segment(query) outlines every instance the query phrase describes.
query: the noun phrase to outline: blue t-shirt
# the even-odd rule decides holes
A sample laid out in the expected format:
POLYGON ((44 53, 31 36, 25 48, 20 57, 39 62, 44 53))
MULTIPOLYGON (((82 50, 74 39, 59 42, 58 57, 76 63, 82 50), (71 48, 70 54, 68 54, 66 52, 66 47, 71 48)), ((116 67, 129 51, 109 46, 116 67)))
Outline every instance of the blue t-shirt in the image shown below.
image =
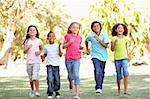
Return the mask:
MULTIPOLYGON (((108 55, 107 48, 104 47, 93 37, 97 34, 93 32, 94 33, 92 33, 86 38, 86 42, 89 42, 90 40, 91 44, 91 53, 90 51, 91 55, 91 58, 96 58, 102 61, 107 61, 108 57, 108 55)), ((103 41, 105 43, 109 43, 110 41, 108 37, 102 32, 101 32, 99 36, 99 39, 103 41)))

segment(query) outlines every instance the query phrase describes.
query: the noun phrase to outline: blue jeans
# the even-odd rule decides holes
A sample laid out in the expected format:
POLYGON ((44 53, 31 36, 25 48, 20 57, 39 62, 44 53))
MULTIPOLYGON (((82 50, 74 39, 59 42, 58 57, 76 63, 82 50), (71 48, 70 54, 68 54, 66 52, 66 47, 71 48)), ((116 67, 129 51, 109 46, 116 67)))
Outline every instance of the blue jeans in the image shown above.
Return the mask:
POLYGON ((47 86, 48 84, 47 94, 54 92, 57 92, 60 88, 60 77, 59 70, 59 66, 46 65, 48 66, 46 66, 47 68, 47 86))
POLYGON ((128 60, 126 57, 125 59, 117 60, 115 60, 115 65, 117 76, 117 80, 121 80, 123 77, 124 76, 128 76, 129 75, 128 68, 128 60))
POLYGON ((68 72, 68 79, 69 81, 74 80, 74 84, 79 85, 80 84, 79 73, 80 64, 80 60, 65 60, 65 64, 68 72))
POLYGON ((105 67, 106 61, 100 61, 100 60, 96 58, 92 58, 93 63, 94 67, 94 73, 96 85, 95 87, 96 91, 98 89, 102 89, 102 86, 105 72, 105 67))

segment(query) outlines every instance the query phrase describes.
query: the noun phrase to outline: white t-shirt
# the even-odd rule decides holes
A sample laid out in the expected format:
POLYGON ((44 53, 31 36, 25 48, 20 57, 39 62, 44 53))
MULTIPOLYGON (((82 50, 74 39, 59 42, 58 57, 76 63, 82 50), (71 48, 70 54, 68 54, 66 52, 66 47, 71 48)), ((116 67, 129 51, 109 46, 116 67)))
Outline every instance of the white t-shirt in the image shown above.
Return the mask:
POLYGON ((47 44, 46 46, 45 44, 43 51, 45 51, 43 52, 47 54, 46 61, 46 65, 59 66, 59 49, 57 44, 47 44))
POLYGON ((30 64, 36 63, 40 63, 40 57, 35 55, 35 52, 40 50, 39 47, 40 46, 42 45, 42 41, 39 39, 38 38, 32 39, 29 38, 29 39, 25 41, 25 45, 26 47, 30 45, 31 43, 32 45, 32 47, 28 50, 27 55, 27 63, 30 64))

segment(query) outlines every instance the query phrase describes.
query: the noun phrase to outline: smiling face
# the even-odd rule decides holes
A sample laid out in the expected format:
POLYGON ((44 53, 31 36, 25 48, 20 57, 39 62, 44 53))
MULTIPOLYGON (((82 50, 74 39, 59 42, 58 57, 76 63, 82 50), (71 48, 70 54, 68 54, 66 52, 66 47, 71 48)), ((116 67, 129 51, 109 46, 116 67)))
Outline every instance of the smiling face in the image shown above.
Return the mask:
POLYGON ((55 40, 55 34, 51 32, 52 33, 49 33, 47 38, 50 44, 53 44, 55 40))
POLYGON ((37 31, 35 27, 30 27, 28 33, 30 37, 35 37, 37 33, 37 31))
POLYGON ((92 31, 96 33, 96 34, 100 34, 102 27, 101 28, 101 23, 97 21, 93 21, 95 22, 92 22, 91 27, 92 31))
POLYGON ((124 31, 124 29, 123 25, 118 25, 118 26, 115 31, 116 31, 118 35, 123 35, 124 31))
POLYGON ((80 29, 80 25, 75 23, 71 25, 69 29, 73 34, 78 34, 80 29))

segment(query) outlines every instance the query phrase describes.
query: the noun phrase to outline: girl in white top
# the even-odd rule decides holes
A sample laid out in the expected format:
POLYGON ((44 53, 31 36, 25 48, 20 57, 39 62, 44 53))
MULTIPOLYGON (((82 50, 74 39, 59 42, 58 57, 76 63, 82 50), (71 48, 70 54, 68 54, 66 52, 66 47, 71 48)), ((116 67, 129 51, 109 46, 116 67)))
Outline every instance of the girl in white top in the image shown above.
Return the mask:
POLYGON ((27 33, 26 38, 23 44, 24 44, 24 53, 27 54, 27 72, 29 76, 31 88, 31 90, 33 91, 29 92, 29 96, 32 97, 36 96, 40 96, 39 89, 39 78, 40 62, 40 58, 39 56, 41 52, 42 48, 42 42, 39 38, 39 34, 37 29, 36 26, 32 25, 30 25, 27 30, 27 33))

